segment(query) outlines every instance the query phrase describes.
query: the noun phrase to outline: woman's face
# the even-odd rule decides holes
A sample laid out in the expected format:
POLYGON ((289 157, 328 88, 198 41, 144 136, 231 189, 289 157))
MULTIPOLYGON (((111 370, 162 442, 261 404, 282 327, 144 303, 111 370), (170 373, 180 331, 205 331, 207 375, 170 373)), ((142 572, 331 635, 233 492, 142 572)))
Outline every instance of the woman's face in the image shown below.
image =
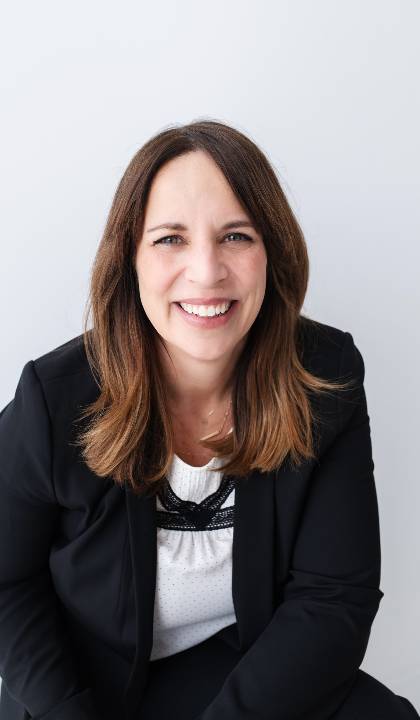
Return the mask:
POLYGON ((213 361, 235 352, 241 346, 261 307, 266 289, 266 271, 267 257, 262 237, 251 224, 251 219, 242 207, 221 171, 211 158, 204 151, 195 151, 169 161, 159 170, 152 183, 147 204, 143 231, 138 244, 136 261, 140 298, 145 312, 169 350, 198 360, 213 361), (177 303, 187 301, 192 305, 219 305, 222 298, 236 301, 222 323, 190 317, 177 303), (224 228, 227 224, 239 220, 240 226, 224 228), (173 229, 173 223, 183 224, 184 229, 173 229), (154 230, 159 225, 165 226, 154 230))

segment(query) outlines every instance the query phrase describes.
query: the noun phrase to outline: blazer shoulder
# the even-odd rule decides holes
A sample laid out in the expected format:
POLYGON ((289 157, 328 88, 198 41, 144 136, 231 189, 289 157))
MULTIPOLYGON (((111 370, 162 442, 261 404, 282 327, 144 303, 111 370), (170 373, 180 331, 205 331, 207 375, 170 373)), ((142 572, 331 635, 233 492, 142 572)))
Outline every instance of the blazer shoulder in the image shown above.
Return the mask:
MULTIPOLYGON (((347 340, 352 338, 349 332, 331 325, 319 321, 301 314, 298 321, 297 330, 297 345, 304 366, 315 372, 325 372, 330 373, 338 370, 338 363, 347 340)), ((39 379, 44 382, 80 373, 87 373, 92 377, 92 372, 88 361, 83 333, 72 338, 34 359, 34 366, 39 379)))
POLYGON ((301 357, 303 363, 306 368, 316 372, 325 371, 329 373, 334 371, 334 367, 338 372, 338 367, 343 348, 349 335, 347 331, 341 329, 331 325, 326 324, 303 315, 300 315, 297 330, 297 344, 301 357))
POLYGON ((76 373, 87 372, 91 375, 91 371, 86 352, 84 342, 84 336, 83 333, 72 338, 43 354, 33 359, 33 361, 36 373, 42 382, 47 382, 51 380, 76 374, 76 373))

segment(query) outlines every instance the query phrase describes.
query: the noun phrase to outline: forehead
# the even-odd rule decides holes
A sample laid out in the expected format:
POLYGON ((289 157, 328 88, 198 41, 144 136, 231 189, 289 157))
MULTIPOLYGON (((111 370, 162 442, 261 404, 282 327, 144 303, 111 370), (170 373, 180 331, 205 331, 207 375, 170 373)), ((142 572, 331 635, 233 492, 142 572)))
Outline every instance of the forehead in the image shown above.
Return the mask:
POLYGON ((224 215, 235 211, 248 218, 248 214, 233 191, 220 168, 205 152, 196 151, 173 159, 164 165, 157 173, 152 182, 146 207, 146 217, 155 224, 166 221, 167 217, 182 222, 182 215, 186 213, 190 216, 196 214, 198 218, 215 216, 215 222, 222 220, 224 215), (164 209, 165 217, 160 216, 164 209))

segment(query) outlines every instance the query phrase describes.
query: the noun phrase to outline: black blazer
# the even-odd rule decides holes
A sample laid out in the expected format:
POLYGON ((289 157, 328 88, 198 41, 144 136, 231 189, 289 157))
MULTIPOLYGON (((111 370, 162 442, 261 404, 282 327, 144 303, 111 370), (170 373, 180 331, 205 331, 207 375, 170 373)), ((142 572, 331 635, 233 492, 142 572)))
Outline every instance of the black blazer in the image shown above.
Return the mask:
POLYGON ((159 661, 149 662, 152 643, 156 558, 155 498, 141 498, 90 471, 69 439, 74 439, 74 421, 80 408, 97 397, 98 390, 87 361, 81 335, 24 365, 14 397, 0 413, 0 669, 1 678, 0 720, 141 720, 168 717, 199 720, 300 719, 327 720, 348 695, 365 654, 372 624, 380 603, 380 533, 369 420, 364 387, 364 362, 351 334, 330 326, 305 320, 303 366, 326 378, 357 379, 355 390, 323 396, 315 405, 322 419, 316 460, 307 461, 296 471, 287 460, 274 473, 253 472, 237 481, 234 517, 232 594, 237 621, 200 645, 159 661))

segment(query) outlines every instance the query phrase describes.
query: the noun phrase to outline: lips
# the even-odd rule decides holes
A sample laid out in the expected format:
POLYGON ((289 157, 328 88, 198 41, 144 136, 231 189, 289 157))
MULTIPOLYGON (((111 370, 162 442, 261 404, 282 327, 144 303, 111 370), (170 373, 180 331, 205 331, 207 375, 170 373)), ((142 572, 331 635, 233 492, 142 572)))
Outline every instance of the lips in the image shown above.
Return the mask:
MULTIPOLYGON (((182 307, 181 302, 185 305, 189 305, 194 306, 194 305, 199 306, 199 303, 186 303, 183 301, 175 302, 185 313, 194 315, 197 317, 215 317, 216 315, 212 316, 203 316, 198 313, 190 313, 182 307)), ((218 315, 226 314, 235 303, 235 300, 227 300, 214 305, 210 304, 210 306, 215 308, 222 305, 229 303, 229 308, 223 313, 218 313, 218 315)), ((205 307, 209 307, 203 304, 205 307)))
POLYGON ((226 302, 233 302, 235 299, 224 297, 226 298, 222 298, 213 297, 208 299, 202 298, 203 299, 195 298, 183 299, 174 302, 187 304, 192 305, 206 305, 204 306, 213 305, 219 305, 226 302))
POLYGON ((216 315, 211 316, 189 313, 185 310, 182 307, 178 302, 173 303, 187 323, 193 326, 210 329, 220 327, 228 323, 230 319, 235 313, 238 302, 236 301, 232 301, 229 308, 226 312, 216 315))

